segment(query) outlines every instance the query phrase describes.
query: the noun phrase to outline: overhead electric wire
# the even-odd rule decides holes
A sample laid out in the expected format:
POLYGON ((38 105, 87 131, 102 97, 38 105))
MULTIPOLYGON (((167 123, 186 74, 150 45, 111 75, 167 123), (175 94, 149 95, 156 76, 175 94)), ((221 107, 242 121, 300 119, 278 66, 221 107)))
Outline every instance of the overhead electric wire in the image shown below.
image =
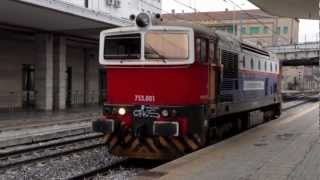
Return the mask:
MULTIPOLYGON (((251 17, 260 24, 267 28, 269 30, 273 33, 278 35, 280 37, 288 41, 290 41, 288 38, 280 34, 280 32, 278 32, 275 30, 269 27, 264 23, 257 18, 256 16, 249 13, 245 10, 239 5, 232 0, 225 0, 225 1, 230 3, 234 6, 238 7, 239 8, 241 12, 245 13, 247 16, 251 17)), ((174 18, 185 21, 190 21, 198 24, 202 24, 201 23, 192 21, 192 20, 185 19, 176 14, 166 11, 144 0, 138 0, 141 2, 147 5, 157 9, 160 10, 160 11, 168 14, 172 14, 174 18)), ((190 5, 188 5, 178 0, 172 0, 175 2, 186 7, 195 11, 195 14, 197 14, 197 12, 201 12, 198 9, 190 5)), ((219 22, 222 24, 227 24, 225 23, 221 23, 221 20, 218 20, 208 14, 209 13, 202 12, 201 14, 219 22)), ((239 33, 241 33, 240 31, 239 33)))
POLYGON ((246 14, 251 17, 255 19, 258 23, 262 25, 268 29, 273 33, 278 35, 280 37, 290 42, 290 40, 286 37, 281 35, 280 32, 277 31, 269 27, 264 23, 257 18, 256 16, 252 15, 245 10, 239 5, 232 0, 224 0, 228 2, 229 2, 233 5, 237 7, 246 14))
MULTIPOLYGON (((146 0, 138 0, 141 2, 144 4, 145 4, 159 10, 162 12, 169 14, 172 14, 170 12, 163 10, 163 9, 156 6, 150 3, 145 1, 146 0)), ((187 21, 188 20, 179 17, 174 14, 173 14, 176 19, 187 21)))
POLYGON ((177 0, 172 0, 175 2, 188 8, 194 10, 192 11, 198 12, 198 10, 194 7, 193 7, 190 5, 189 5, 177 0))

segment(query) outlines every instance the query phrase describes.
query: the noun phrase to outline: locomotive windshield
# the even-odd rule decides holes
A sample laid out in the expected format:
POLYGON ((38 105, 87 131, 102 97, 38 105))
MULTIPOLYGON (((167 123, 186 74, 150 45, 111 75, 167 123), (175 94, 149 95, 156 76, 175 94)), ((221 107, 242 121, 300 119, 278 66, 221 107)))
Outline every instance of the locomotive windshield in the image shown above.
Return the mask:
POLYGON ((145 38, 145 59, 160 59, 162 60, 167 59, 171 59, 184 60, 189 58, 189 41, 188 34, 184 32, 178 32, 158 31, 151 31, 146 33, 145 38))
POLYGON ((126 34, 124 35, 105 36, 105 40, 104 57, 106 60, 111 59, 140 59, 141 57, 141 34, 126 34))
POLYGON ((136 27, 125 27, 112 29, 101 32, 100 38, 99 59, 100 64, 105 65, 185 65, 194 63, 194 33, 191 28, 171 26, 153 26, 147 29, 140 29, 136 27))

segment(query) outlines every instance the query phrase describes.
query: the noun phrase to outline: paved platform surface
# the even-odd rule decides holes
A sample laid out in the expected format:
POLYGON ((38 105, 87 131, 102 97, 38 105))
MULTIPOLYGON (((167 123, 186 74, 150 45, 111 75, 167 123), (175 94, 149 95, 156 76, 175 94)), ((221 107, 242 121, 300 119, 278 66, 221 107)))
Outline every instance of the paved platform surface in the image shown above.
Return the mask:
POLYGON ((31 112, 5 113, 0 114, 0 148, 4 148, 12 146, 35 143, 40 142, 51 140, 64 137, 73 136, 83 134, 91 133, 92 131, 91 122, 100 116, 101 116, 101 108, 97 107, 93 107, 89 108, 80 108, 72 109, 67 111, 59 112, 31 112))
POLYGON ((136 179, 154 179, 173 180, 177 179, 186 180, 277 180, 283 180, 287 179, 302 180, 320 180, 320 135, 319 112, 319 105, 315 102, 310 102, 284 112, 280 118, 257 127, 219 143, 211 146, 151 170, 137 177, 136 179))
POLYGON ((17 129, 26 128, 30 128, 55 125, 69 123, 85 121, 88 121, 95 117, 101 116, 101 107, 95 106, 93 107, 87 107, 75 108, 64 111, 56 112, 38 112, 34 111, 28 112, 9 112, 5 113, 1 112, 0 115, 0 132, 17 129))

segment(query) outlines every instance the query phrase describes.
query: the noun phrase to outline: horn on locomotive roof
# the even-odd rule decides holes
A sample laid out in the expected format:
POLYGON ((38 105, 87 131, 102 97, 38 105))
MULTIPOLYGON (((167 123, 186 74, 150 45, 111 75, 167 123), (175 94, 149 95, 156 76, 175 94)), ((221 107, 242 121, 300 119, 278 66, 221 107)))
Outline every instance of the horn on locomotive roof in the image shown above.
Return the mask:
POLYGON ((129 16, 129 18, 131 21, 135 21, 135 23, 138 27, 143 28, 147 27, 153 24, 153 23, 157 23, 158 21, 162 21, 161 15, 159 14, 155 14, 154 17, 151 17, 149 14, 145 13, 139 13, 137 16, 133 14, 129 16))

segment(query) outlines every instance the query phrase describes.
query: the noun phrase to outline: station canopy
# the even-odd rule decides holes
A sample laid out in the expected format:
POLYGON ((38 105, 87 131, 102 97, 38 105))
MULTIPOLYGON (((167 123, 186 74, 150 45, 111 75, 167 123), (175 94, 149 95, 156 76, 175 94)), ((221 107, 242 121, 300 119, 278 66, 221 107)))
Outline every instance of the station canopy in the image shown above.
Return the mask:
POLYGON ((0 0, 0 26, 8 25, 44 31, 55 32, 60 32, 75 35, 93 36, 97 37, 101 29, 119 26, 123 26, 128 24, 125 20, 115 17, 110 14, 97 12, 81 7, 61 1, 35 0, 0 0))
POLYGON ((254 4, 258 7, 266 12, 275 16, 285 17, 289 17, 301 19, 315 19, 315 20, 319 19, 319 0, 249 0, 250 2, 254 4))

